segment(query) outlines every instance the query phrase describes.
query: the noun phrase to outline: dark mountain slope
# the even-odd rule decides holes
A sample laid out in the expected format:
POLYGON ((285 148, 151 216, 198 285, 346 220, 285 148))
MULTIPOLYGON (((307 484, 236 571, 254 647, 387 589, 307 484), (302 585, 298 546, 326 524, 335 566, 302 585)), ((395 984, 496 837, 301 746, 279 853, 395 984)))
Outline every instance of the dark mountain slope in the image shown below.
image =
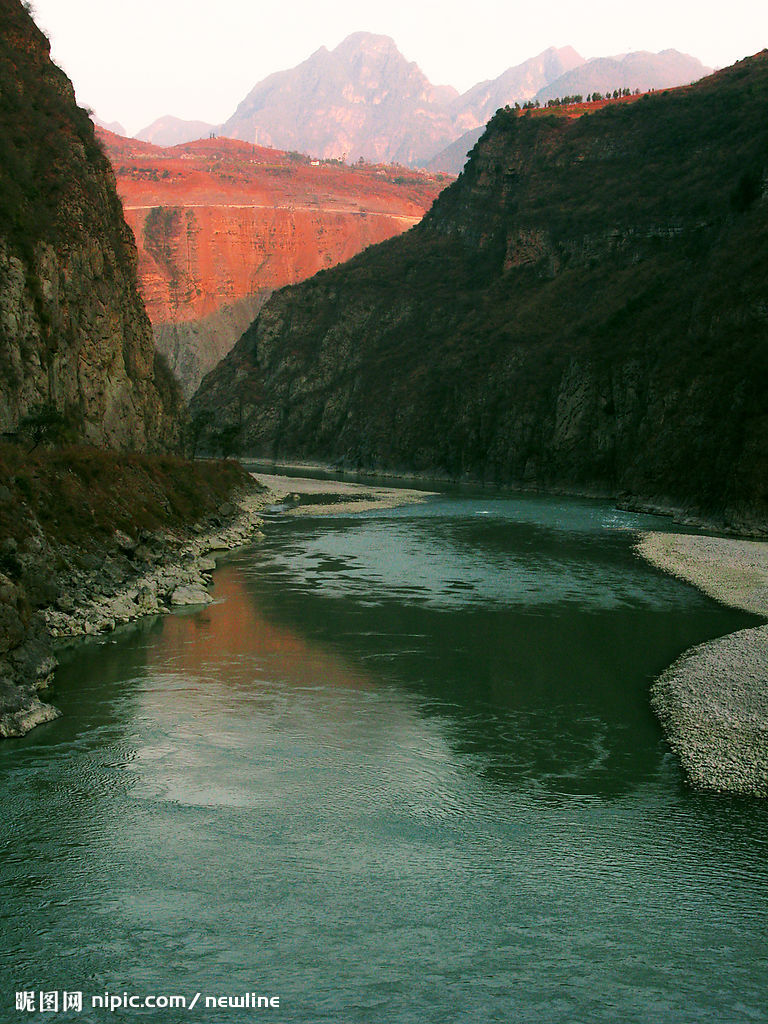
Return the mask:
POLYGON ((481 477, 498 482, 632 495, 765 530, 768 519, 768 127, 768 51, 690 87, 652 96, 574 120, 500 112, 490 123, 464 171, 417 228, 301 285, 277 293, 225 361, 205 379, 194 403, 195 412, 241 424, 243 445, 253 453, 336 459, 352 466, 385 466, 481 477))

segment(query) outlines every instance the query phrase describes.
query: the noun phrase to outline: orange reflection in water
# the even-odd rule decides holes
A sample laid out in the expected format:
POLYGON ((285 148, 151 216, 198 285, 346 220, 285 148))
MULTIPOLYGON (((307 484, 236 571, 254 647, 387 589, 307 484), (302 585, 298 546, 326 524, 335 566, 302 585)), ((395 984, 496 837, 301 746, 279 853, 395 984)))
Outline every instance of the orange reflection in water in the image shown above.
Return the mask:
POLYGON ((290 628, 266 619, 250 593, 245 580, 235 566, 226 566, 217 572, 213 594, 215 602, 203 609, 169 615, 163 622, 162 634, 151 649, 150 664, 152 668, 197 676, 209 674, 209 669, 214 669, 217 677, 232 687, 258 684, 258 675, 254 679, 254 671, 262 670, 274 680, 276 673, 280 682, 293 687, 328 685, 369 690, 373 684, 368 674, 335 652, 307 639, 290 628))
POLYGON ((386 678, 360 668, 329 647, 265 617, 237 566, 227 566, 216 572, 215 603, 193 613, 168 615, 148 649, 146 685, 136 691, 136 719, 143 723, 132 762, 137 794, 191 805, 278 806, 294 783, 317 771, 320 779, 330 763, 338 768, 334 785, 338 788, 386 785, 391 804, 423 806, 434 792, 448 792, 452 756, 438 720, 424 719, 414 701, 387 684, 386 678))

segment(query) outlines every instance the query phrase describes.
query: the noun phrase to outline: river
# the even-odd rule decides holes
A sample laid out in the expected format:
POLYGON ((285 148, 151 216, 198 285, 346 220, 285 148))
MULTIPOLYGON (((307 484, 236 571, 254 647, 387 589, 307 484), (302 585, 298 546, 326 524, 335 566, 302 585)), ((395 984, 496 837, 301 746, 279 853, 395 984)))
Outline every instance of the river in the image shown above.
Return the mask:
POLYGON ((689 791, 648 707, 649 684, 684 648, 756 622, 655 571, 632 554, 634 530, 664 527, 664 521, 585 500, 458 495, 386 511, 315 518, 273 517, 261 545, 232 554, 215 575, 214 605, 147 621, 67 649, 57 676, 55 701, 65 717, 1 745, 0 1020, 239 1022, 257 1018, 292 1024, 579 1024, 736 1024, 768 1020, 768 805, 755 800, 689 791), (93 1007, 92 997, 196 996, 194 1010, 93 1007), (40 992, 82 993, 83 1011, 39 1013, 40 992), (248 993, 279 999, 272 1009, 224 1008, 211 1002, 248 993), (31 992, 35 1010, 14 1010, 15 992, 31 992))

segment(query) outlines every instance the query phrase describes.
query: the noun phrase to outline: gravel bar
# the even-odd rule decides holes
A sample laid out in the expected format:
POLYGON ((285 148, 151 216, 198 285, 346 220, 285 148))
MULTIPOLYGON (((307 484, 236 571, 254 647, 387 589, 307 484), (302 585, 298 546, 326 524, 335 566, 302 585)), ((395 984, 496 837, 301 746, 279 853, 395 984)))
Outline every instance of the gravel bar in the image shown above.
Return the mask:
POLYGON ((433 496, 435 492, 396 487, 389 487, 344 481, 271 475, 253 471, 252 476, 281 500, 285 499, 296 504, 286 510, 286 515, 299 516, 338 515, 392 508, 407 504, 422 502, 433 496))
MULTIPOLYGON (((650 700, 671 746, 680 759, 690 785, 700 789, 768 797, 768 626, 759 626, 713 640, 685 653, 653 683, 650 700)), ((768 543, 727 538, 647 532, 640 537, 635 550, 655 566, 690 583, 722 603, 768 618, 768 543)))

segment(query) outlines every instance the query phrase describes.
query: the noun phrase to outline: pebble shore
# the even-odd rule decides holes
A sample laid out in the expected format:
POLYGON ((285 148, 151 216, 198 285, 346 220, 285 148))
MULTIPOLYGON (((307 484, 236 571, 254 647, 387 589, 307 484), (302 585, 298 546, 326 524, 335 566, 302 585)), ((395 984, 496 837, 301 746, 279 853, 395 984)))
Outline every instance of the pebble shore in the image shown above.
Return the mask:
MULTIPOLYGON (((685 653, 656 680, 651 690, 651 704, 674 751, 678 754, 690 785, 699 789, 768 797, 768 625, 743 630, 701 645, 685 653)), ((659 533, 643 533, 635 550, 658 568, 691 583, 719 602, 768 618, 768 543, 706 536, 659 533)))
POLYGON ((292 516, 306 516, 329 515, 362 512, 421 502, 433 496, 435 492, 403 488, 396 488, 345 481, 329 480, 306 477, 285 477, 258 472, 252 474, 256 480, 271 491, 277 500, 287 499, 295 504, 286 509, 286 514, 292 516))

